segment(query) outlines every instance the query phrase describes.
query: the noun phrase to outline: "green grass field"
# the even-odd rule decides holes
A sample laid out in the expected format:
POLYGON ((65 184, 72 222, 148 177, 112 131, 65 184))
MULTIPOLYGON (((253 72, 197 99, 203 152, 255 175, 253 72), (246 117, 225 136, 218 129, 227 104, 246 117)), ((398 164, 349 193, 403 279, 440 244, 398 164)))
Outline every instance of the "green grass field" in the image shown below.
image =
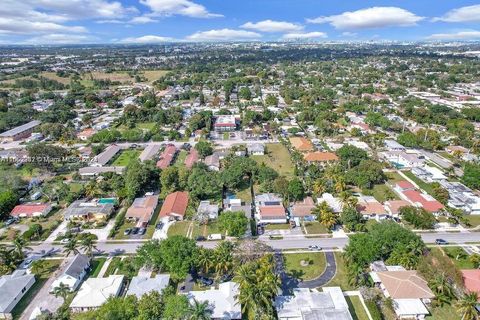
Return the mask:
POLYGON ((320 223, 316 221, 311 221, 313 222, 305 222, 305 228, 309 235, 310 234, 328 234, 329 232, 329 230, 324 226, 320 223))
POLYGON ((92 260, 91 265, 91 271, 89 275, 89 277, 96 278, 101 270, 106 261, 106 258, 104 257, 100 257, 102 258, 96 258, 92 260))
POLYGON ((281 144, 277 143, 278 144, 266 144, 266 154, 262 156, 255 155, 250 157, 260 164, 263 163, 268 166, 274 169, 281 175, 283 175, 289 178, 293 177, 294 173, 294 166, 291 160, 291 156, 287 149, 281 144))
POLYGON ((292 227, 289 226, 291 225, 286 223, 284 224, 269 224, 265 226, 265 229, 268 230, 288 230, 292 227))
POLYGON ((465 218, 469 223, 472 227, 476 227, 476 226, 480 225, 480 215, 464 215, 465 218))
POLYGON ((401 175, 396 172, 386 172, 385 175, 387 176, 388 182, 393 184, 400 181, 405 180, 401 175))
POLYGON ((469 261, 469 257, 466 251, 460 247, 443 247, 441 248, 454 263, 459 269, 474 269, 475 267, 473 263, 469 261))
POLYGON ((185 160, 188 154, 189 153, 185 150, 181 150, 176 157, 174 164, 174 166, 178 167, 179 168, 185 167, 185 160))
POLYGON ((313 252, 311 253, 306 253, 284 254, 285 268, 287 272, 294 277, 303 280, 310 280, 316 278, 321 275, 324 271, 326 267, 326 263, 325 254, 322 252, 313 252), (309 264, 307 265, 302 265, 302 261, 309 264))
POLYGON ((348 281, 347 272, 347 268, 346 266, 341 252, 335 252, 335 257, 337 268, 336 273, 333 279, 325 285, 326 287, 335 286, 339 286, 344 291, 353 290, 357 289, 356 288, 350 285, 348 281))
POLYGON ((170 237, 176 235, 180 235, 185 236, 189 225, 190 225, 191 221, 177 221, 169 227, 167 235, 170 237))
POLYGON ((140 150, 122 150, 120 154, 114 161, 112 164, 114 166, 126 166, 132 161, 133 161, 138 158, 140 154, 140 150))
POLYGON ((390 187, 385 184, 381 184, 379 185, 375 185, 372 190, 372 194, 375 199, 380 202, 382 203, 386 201, 387 201, 387 194, 390 195, 394 196, 394 200, 399 200, 399 198, 396 194, 390 187))
POLYGON ((427 183, 424 182, 418 178, 410 171, 405 171, 404 174, 412 180, 422 189, 429 194, 433 196, 433 190, 431 185, 427 183))
POLYGON ((346 296, 345 298, 349 307, 350 312, 352 316, 353 320, 367 320, 369 319, 366 311, 361 302, 360 298, 357 296, 346 296))

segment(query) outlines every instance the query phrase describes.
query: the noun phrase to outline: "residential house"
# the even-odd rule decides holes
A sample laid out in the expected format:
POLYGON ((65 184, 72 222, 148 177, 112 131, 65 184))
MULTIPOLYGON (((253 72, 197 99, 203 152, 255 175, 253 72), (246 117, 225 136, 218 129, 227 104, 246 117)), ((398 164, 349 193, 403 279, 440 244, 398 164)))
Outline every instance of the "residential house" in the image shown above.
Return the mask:
POLYGON ((78 171, 81 177, 84 178, 89 178, 96 177, 102 174, 103 173, 112 172, 117 174, 121 174, 124 172, 125 168, 124 166, 108 166, 100 167, 93 166, 89 167, 84 167, 79 169, 78 171))
POLYGON ((123 287, 124 275, 109 275, 108 277, 98 278, 88 278, 81 286, 78 292, 70 304, 71 311, 76 312, 82 312, 96 309, 106 302, 109 297, 117 297, 121 292, 123 287))
POLYGON ((265 145, 260 143, 255 143, 247 146, 248 154, 251 155, 264 155, 265 153, 265 145))
POLYGON ((255 195, 255 206, 256 210, 255 217, 258 223, 287 223, 287 217, 285 209, 282 203, 282 199, 275 194, 267 193, 265 194, 255 195))
POLYGON ((461 209, 467 214, 477 215, 480 214, 480 196, 475 193, 469 188, 459 182, 452 182, 445 180, 440 181, 440 185, 448 191, 449 195, 448 205, 454 208, 461 209))
POLYGON ((406 190, 401 193, 401 196, 403 199, 408 201, 417 207, 420 207, 431 213, 437 213, 443 210, 444 206, 430 195, 422 193, 416 190, 406 190))
POLYGON ((178 220, 183 220, 185 215, 188 204, 188 192, 177 191, 168 195, 163 203, 160 213, 161 218, 169 217, 169 219, 178 220))
POLYGON ((238 300, 239 290, 239 285, 236 283, 231 281, 218 284, 218 290, 214 286, 208 290, 202 291, 190 291, 187 295, 188 299, 192 302, 195 300, 199 302, 208 302, 211 309, 212 310, 211 319, 216 320, 225 320, 242 319, 241 305, 238 300))
POLYGON ((88 272, 90 265, 90 259, 86 255, 80 254, 76 254, 73 258, 68 264, 64 271, 58 278, 53 281, 50 287, 50 292, 54 292, 55 288, 60 286, 60 284, 66 285, 71 291, 75 291, 81 283, 88 272))
POLYGON ((306 152, 313 151, 314 149, 313 145, 309 139, 302 137, 290 137, 290 142, 293 148, 300 152, 306 152))
POLYGON ((446 150, 448 154, 453 155, 459 154, 462 155, 469 152, 469 149, 466 148, 462 146, 449 146, 445 147, 445 152, 446 150))
POLYGON ((8 150, 0 150, 0 159, 2 162, 13 163, 21 163, 27 160, 28 160, 28 152, 25 150, 14 150, 10 149, 8 150))
POLYGON ((9 130, 2 133, 0 133, 0 141, 10 142, 15 141, 22 139, 27 138, 31 135, 36 127, 40 125, 40 121, 35 120, 9 130))
POLYGON ((293 295, 280 295, 275 298, 274 304, 279 320, 305 320, 322 319, 349 320, 353 319, 349 311, 348 305, 340 287, 323 287, 322 292, 312 291, 307 288, 299 288, 293 289, 293 295))
POLYGON ((446 180, 447 178, 440 169, 426 165, 422 166, 424 167, 416 167, 412 168, 411 172, 417 177, 421 180, 428 183, 437 182, 438 182, 442 180, 446 180))
POLYGON ((204 161, 205 165, 207 166, 209 170, 215 171, 219 171, 220 169, 220 159, 218 154, 213 154, 211 155, 206 157, 204 161))
POLYGON ((93 159, 90 164, 91 166, 96 167, 102 167, 112 160, 115 155, 121 151, 121 149, 118 145, 114 144, 113 144, 109 146, 105 149, 105 150, 93 158, 93 159))
POLYGON ((142 162, 144 162, 148 160, 152 160, 158 153, 161 147, 161 145, 157 144, 148 144, 147 146, 142 152, 139 156, 139 160, 142 162))
POLYGON ((137 227, 146 227, 150 221, 156 209, 158 204, 158 200, 159 196, 157 195, 150 195, 139 198, 136 198, 128 209, 125 215, 126 219, 135 221, 137 227))
POLYGON ((423 166, 425 162, 425 158, 416 154, 412 153, 408 153, 403 151, 390 151, 381 153, 384 158, 393 165, 399 168, 410 168, 419 167, 423 166))
POLYGON ((199 160, 199 155, 198 151, 194 148, 191 148, 188 155, 187 156, 184 163, 186 167, 186 168, 191 169, 195 163, 197 163, 199 160))
POLYGON ((237 127, 237 120, 235 116, 233 115, 221 115, 216 117, 214 125, 214 130, 217 132, 226 132, 235 131, 237 127))
POLYGON ((389 216, 396 218, 399 218, 399 213, 401 208, 411 206, 411 205, 412 204, 407 201, 403 200, 389 200, 384 203, 384 206, 389 216))
POLYGON ((153 291, 160 293, 169 285, 170 279, 170 274, 156 274, 155 277, 145 276, 136 276, 131 279, 126 295, 135 295, 139 299, 145 294, 147 294, 153 291))
POLYGON ((315 203, 313 199, 310 197, 306 197, 306 198, 300 201, 295 202, 290 208, 290 214, 292 218, 299 218, 308 221, 312 221, 316 219, 315 215, 312 212, 315 207, 315 203))
POLYGON ((96 132, 97 131, 92 128, 86 128, 77 134, 77 138, 80 140, 85 141, 89 140, 96 132))
POLYGON ((398 152, 407 150, 406 149, 406 148, 395 140, 386 139, 384 142, 385 146, 385 148, 389 151, 396 151, 398 152))
POLYGON ((160 156, 159 160, 157 161, 156 166, 161 169, 164 169, 171 165, 178 150, 177 149, 174 145, 167 145, 166 147, 160 156))
POLYGON ((102 202, 98 200, 93 200, 89 201, 85 200, 75 200, 64 212, 64 216, 65 220, 86 221, 106 221, 114 211, 115 204, 110 202, 102 202))
POLYGON ((28 217, 28 218, 35 217, 45 216, 52 210, 52 206, 50 204, 44 203, 25 203, 27 204, 18 205, 14 207, 10 213, 10 216, 23 218, 28 217))
POLYGON ((17 304, 28 291, 32 286, 35 282, 35 277, 33 274, 29 274, 24 270, 16 270, 11 274, 4 275, 0 277, 0 317, 9 318, 11 312, 17 304))
POLYGON ((321 197, 317 199, 317 204, 321 204, 322 202, 326 202, 331 209, 332 209, 334 213, 341 213, 343 209, 343 204, 341 199, 337 197, 334 197, 332 194, 328 193, 323 193, 321 197))
POLYGON ((385 219, 389 216, 383 205, 379 202, 372 196, 360 196, 356 208, 359 213, 366 219, 374 219, 378 221, 385 219))
POLYGON ((479 295, 479 299, 476 301, 480 301, 480 269, 462 269, 464 270, 460 270, 462 274, 463 281, 465 288, 468 292, 477 292, 479 295))
POLYGON ((218 218, 219 208, 218 204, 211 204, 210 201, 206 200, 205 201, 201 201, 197 210, 197 215, 200 216, 204 216, 211 220, 216 219, 218 218))
POLYGON ((252 210, 251 203, 247 202, 247 203, 243 202, 241 199, 235 198, 225 198, 223 202, 223 207, 224 211, 242 211, 244 212, 246 217, 249 219, 251 218, 252 210))
POLYGON ((398 318, 403 319, 423 319, 430 313, 424 305, 430 303, 435 296, 424 279, 418 275, 417 270, 400 270, 396 271, 387 271, 371 272, 372 278, 376 284, 382 291, 387 298, 391 298, 393 301, 393 308, 398 318))
POLYGON ((338 161, 338 158, 334 153, 330 152, 322 152, 318 151, 316 152, 311 152, 304 154, 304 158, 306 162, 310 164, 313 163, 320 163, 324 164, 336 161, 338 161))

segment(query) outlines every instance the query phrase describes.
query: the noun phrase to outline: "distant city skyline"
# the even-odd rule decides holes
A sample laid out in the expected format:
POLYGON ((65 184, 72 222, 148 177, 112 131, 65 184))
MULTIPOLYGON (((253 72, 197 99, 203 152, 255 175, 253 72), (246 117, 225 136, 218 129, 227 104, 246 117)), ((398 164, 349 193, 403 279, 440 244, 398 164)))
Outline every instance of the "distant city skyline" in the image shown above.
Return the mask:
POLYGON ((371 40, 410 41, 457 41, 480 40, 480 2, 476 1, 461 0, 457 1, 414 0, 378 1, 264 0, 117 0, 3 0, 0 9, 0 44, 158 44, 170 42, 241 41, 366 41, 371 40))

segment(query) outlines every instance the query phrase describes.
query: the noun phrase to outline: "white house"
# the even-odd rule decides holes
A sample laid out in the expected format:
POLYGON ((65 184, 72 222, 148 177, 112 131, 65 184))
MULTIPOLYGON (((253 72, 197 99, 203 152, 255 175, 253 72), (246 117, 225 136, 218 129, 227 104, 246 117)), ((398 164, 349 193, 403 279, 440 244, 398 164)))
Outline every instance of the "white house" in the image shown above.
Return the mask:
POLYGON ((169 285, 170 278, 170 274, 157 274, 153 279, 149 276, 137 276, 133 277, 131 281, 128 289, 126 295, 134 295, 138 298, 141 298, 141 296, 148 293, 152 291, 156 291, 160 293, 169 285))
POLYGON ((12 274, 0 276, 0 318, 5 317, 9 317, 10 313, 21 299, 27 292, 35 282, 35 276, 32 274, 27 274, 25 270, 15 270, 12 274))
POLYGON ((60 286, 61 283, 68 286, 72 292, 73 291, 76 290, 86 275, 90 266, 90 259, 85 255, 81 254, 77 254, 69 263, 64 272, 52 283, 51 288, 51 292, 53 292, 55 288, 60 286))
POLYGON ((208 301, 212 312, 211 318, 215 320, 219 320, 242 319, 241 306, 237 298, 239 294, 239 285, 234 282, 225 282, 218 285, 218 290, 213 287, 209 290, 203 291, 190 291, 187 295, 190 301, 196 300, 200 302, 208 301))
POLYGON ((112 296, 115 297, 119 295, 123 287, 124 275, 111 275, 106 278, 90 278, 85 281, 80 288, 77 294, 72 301, 69 308, 74 312, 82 312, 98 308, 107 301, 108 298, 112 296))

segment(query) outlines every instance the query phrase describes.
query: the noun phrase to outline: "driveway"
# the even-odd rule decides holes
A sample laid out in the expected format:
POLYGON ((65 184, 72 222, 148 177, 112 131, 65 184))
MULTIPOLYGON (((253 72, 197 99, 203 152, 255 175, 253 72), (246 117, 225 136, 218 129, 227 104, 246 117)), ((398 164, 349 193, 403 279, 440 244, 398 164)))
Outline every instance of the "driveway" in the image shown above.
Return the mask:
POLYGON ((283 258, 281 252, 277 251, 274 256, 275 260, 275 267, 277 274, 279 274, 281 280, 281 284, 282 294, 285 295, 292 294, 293 289, 298 288, 307 288, 312 289, 317 288, 326 284, 332 280, 336 273, 336 264, 334 252, 325 252, 326 264, 326 268, 324 272, 318 277, 314 279, 306 281, 301 281, 291 276, 286 272, 284 267, 283 258))
POLYGON ((94 229, 85 229, 81 232, 84 233, 90 233, 96 235, 98 239, 98 241, 107 241, 109 233, 111 231, 115 224, 115 219, 110 219, 106 226, 104 228, 94 229))
POLYGON ((67 231, 68 227, 68 221, 63 221, 48 237, 44 242, 47 243, 53 243, 58 236, 59 234, 63 234, 67 231))
POLYGON ((59 297, 58 298, 51 294, 49 292, 51 285, 56 278, 62 273, 70 261, 71 259, 69 258, 64 260, 60 266, 49 278, 43 285, 42 287, 35 297, 21 315, 20 320, 28 320, 35 309, 39 308, 43 311, 55 312, 63 303, 63 299, 59 297))

